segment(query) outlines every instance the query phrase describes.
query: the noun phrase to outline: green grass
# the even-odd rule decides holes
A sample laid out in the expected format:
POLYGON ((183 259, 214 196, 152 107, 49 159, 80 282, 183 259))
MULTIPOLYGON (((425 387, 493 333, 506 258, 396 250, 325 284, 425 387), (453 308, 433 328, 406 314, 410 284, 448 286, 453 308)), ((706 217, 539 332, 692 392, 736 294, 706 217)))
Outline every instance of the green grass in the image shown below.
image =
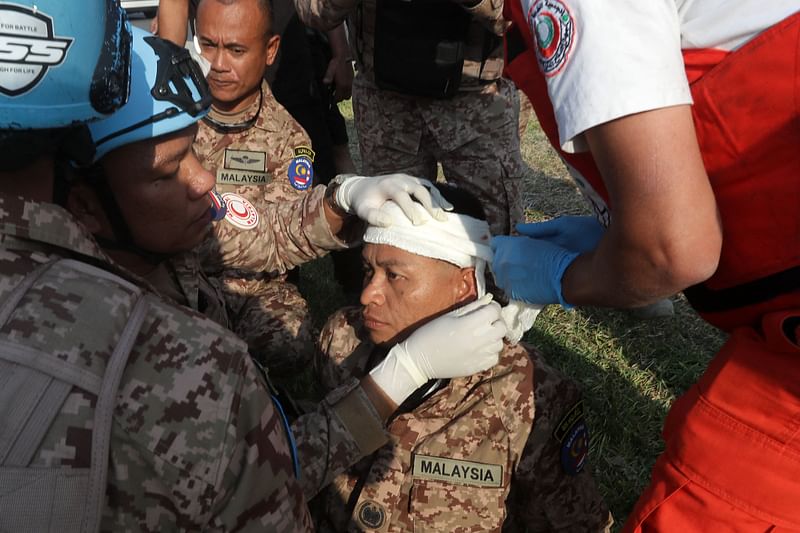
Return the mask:
MULTIPOLYGON (((675 296, 675 317, 646 321, 638 320, 627 312, 588 308, 566 311, 557 306, 549 306, 524 339, 540 348, 550 363, 578 381, 583 386, 591 435, 590 464, 597 482, 616 519, 618 528, 631 510, 639 494, 648 482, 651 468, 662 447, 660 432, 664 417, 672 401, 694 382, 725 338, 720 332, 701 321, 681 296, 675 296)), ((529 167, 524 183, 524 199, 529 220, 535 220, 566 214, 585 214, 589 211, 579 192, 571 183, 564 167, 549 145, 534 118, 529 125, 521 143, 523 157, 529 167)), ((315 320, 319 324, 344 301, 344 296, 332 280, 332 267, 328 257, 303 267, 301 271, 301 288, 308 298, 315 320)), ((358 169, 360 160, 352 118, 352 109, 349 101, 339 105, 348 123, 353 156, 358 169)))

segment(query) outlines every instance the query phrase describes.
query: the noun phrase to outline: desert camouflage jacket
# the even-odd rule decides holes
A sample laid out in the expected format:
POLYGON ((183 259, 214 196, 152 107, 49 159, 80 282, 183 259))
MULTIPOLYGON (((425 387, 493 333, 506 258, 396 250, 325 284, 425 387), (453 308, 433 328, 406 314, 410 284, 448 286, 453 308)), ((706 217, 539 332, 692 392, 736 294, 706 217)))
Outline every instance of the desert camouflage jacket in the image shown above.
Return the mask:
MULTIPOLYGON (((320 531, 500 531, 608 531, 612 520, 585 464, 588 440, 579 388, 543 362, 540 354, 529 346, 505 346, 497 366, 474 376, 450 380, 449 384, 389 423, 391 442, 344 474, 310 504, 316 525, 320 531)), ((363 328, 359 310, 350 307, 335 314, 322 330, 316 368, 325 387, 332 387, 344 379, 365 374, 375 363, 375 349, 363 328)))
MULTIPOLYGON (((123 375, 115 405, 102 529, 110 531, 235 530, 309 531, 311 526, 301 488, 295 479, 286 434, 261 377, 253 365, 243 342, 213 321, 144 290, 147 311, 123 375)), ((21 280, 42 264, 62 258, 98 266, 129 281, 126 285, 101 277, 91 277, 65 263, 55 263, 24 296, 0 331, 0 339, 38 350, 41 364, 48 358, 61 359, 84 370, 86 375, 101 374, 129 317, 132 287, 147 285, 109 262, 88 233, 65 211, 57 206, 0 195, 0 298, 4 301, 21 280)), ((86 469, 91 461, 95 394, 73 385, 57 417, 27 463, 37 468, 86 469)), ((0 382, 7 383, 16 365, 0 360, 0 382)), ((0 415, 6 415, 12 406, 0 406, 0 415)))
MULTIPOLYGON (((344 470, 386 442, 383 422, 366 396, 356 378, 341 382, 339 387, 326 396, 314 412, 306 413, 291 424, 301 469, 300 482, 308 497, 312 496, 344 470)), ((269 270, 282 271, 322 254, 325 250, 345 246, 330 231, 323 213, 322 202, 325 186, 318 186, 312 193, 287 204, 269 205, 262 213, 262 222, 249 233, 255 239, 246 254, 248 260, 269 270)), ((164 295, 205 315, 222 326, 231 328, 235 319, 235 309, 231 309, 217 280, 207 277, 200 265, 195 251, 174 257, 160 267, 147 278, 164 295)), ((229 222, 221 220, 216 226, 229 222)))
MULTIPOLYGON (((533 364, 524 349, 507 347, 501 355, 500 362, 492 369, 464 378, 453 379, 417 405, 401 411, 389 424, 390 442, 337 479, 321 497, 324 511, 317 523, 319 530, 434 531, 498 531, 505 517, 505 501, 533 420, 533 364)), ((359 341, 363 334, 359 310, 349 309, 337 313, 329 320, 320 336, 321 355, 317 366, 325 386, 334 386, 343 379, 366 372, 379 361, 371 361, 374 346, 368 341, 359 341)))
POLYGON ((233 208, 247 214, 248 224, 240 224, 236 214, 213 224, 212 234, 199 248, 203 270, 211 276, 230 269, 236 269, 243 278, 263 272, 274 274, 284 273, 294 267, 324 255, 330 251, 348 248, 348 243, 333 234, 324 213, 323 201, 326 188, 320 184, 307 194, 288 202, 277 204, 262 202, 237 201, 233 208))
POLYGON ((284 204, 292 202, 311 189, 313 182, 313 165, 314 155, 309 137, 303 129, 275 99, 267 83, 262 81, 261 96, 249 108, 233 116, 223 115, 212 108, 206 120, 201 121, 193 147, 202 165, 216 176, 216 188, 228 205, 227 223, 218 227, 215 236, 216 240, 208 243, 200 249, 205 264, 205 254, 213 254, 217 249, 235 256, 250 246, 253 231, 248 231, 268 222, 259 218, 259 211, 267 209, 270 204, 284 204), (253 125, 241 131, 225 132, 209 120, 222 125, 254 119, 253 125))
POLYGON ((197 156, 204 167, 216 176, 216 186, 219 193, 236 193, 252 201, 263 200, 274 204, 293 200, 304 191, 309 190, 313 183, 313 172, 305 173, 305 165, 291 165, 295 160, 305 158, 312 163, 314 158, 310 138, 299 124, 274 97, 267 83, 262 81, 261 96, 247 109, 233 117, 221 114, 212 107, 209 116, 218 123, 228 124, 232 121, 256 120, 251 126, 243 131, 226 132, 207 121, 201 121, 193 147, 197 156))

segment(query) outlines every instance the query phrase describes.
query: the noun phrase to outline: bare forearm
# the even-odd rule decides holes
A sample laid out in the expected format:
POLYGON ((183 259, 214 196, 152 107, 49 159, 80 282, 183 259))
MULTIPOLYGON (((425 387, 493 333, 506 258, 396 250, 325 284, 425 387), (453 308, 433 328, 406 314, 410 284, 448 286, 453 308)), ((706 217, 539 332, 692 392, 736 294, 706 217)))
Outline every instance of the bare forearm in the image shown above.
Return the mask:
POLYGON ((583 254, 576 259, 566 271, 562 280, 562 293, 566 302, 574 305, 615 307, 622 308, 643 306, 672 295, 700 280, 692 280, 677 278, 666 257, 661 258, 628 246, 614 244, 615 239, 608 235, 593 252, 583 254))
POLYGON ((159 5, 158 16, 158 35, 162 38, 173 42, 183 47, 187 37, 188 7, 188 0, 161 0, 159 5))
POLYGON ((629 307, 643 305, 673 294, 710 277, 716 269, 722 241, 721 227, 714 197, 698 148, 689 106, 675 106, 627 116, 598 126, 587 131, 586 138, 609 191, 613 215, 611 225, 595 250, 578 257, 567 270, 562 280, 562 293, 566 302, 576 305, 595 305, 629 307))
POLYGON ((349 52, 345 30, 343 24, 341 24, 327 32, 332 54, 335 57, 345 58, 349 56, 349 52))

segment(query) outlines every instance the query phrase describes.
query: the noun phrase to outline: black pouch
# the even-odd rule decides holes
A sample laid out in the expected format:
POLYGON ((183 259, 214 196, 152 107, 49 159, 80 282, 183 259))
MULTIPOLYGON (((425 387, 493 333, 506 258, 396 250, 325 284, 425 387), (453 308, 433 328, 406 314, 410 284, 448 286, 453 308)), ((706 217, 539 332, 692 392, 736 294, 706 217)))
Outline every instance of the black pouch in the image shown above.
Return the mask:
POLYGON ((460 86, 466 42, 471 16, 460 6, 448 0, 377 0, 374 45, 374 69, 375 81, 379 88, 411 95, 443 99, 453 97, 460 86))

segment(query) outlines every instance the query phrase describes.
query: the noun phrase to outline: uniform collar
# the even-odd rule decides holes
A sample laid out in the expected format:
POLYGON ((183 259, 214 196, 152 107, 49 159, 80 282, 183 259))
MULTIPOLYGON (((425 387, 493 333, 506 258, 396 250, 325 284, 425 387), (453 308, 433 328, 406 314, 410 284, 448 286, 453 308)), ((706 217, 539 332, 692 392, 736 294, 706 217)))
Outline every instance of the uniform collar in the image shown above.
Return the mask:
POLYGON ((13 247, 14 241, 23 247, 25 242, 44 243, 67 251, 71 254, 81 254, 108 263, 112 262, 101 249, 92 236, 70 213, 58 205, 0 194, 0 237, 5 247, 13 247))
POLYGON ((223 112, 218 110, 212 105, 207 116, 203 120, 204 123, 219 133, 229 133, 233 134, 242 132, 250 129, 257 124, 264 107, 264 103, 271 95, 268 84, 262 80, 259 93, 252 103, 242 110, 238 112, 230 113, 223 112))

